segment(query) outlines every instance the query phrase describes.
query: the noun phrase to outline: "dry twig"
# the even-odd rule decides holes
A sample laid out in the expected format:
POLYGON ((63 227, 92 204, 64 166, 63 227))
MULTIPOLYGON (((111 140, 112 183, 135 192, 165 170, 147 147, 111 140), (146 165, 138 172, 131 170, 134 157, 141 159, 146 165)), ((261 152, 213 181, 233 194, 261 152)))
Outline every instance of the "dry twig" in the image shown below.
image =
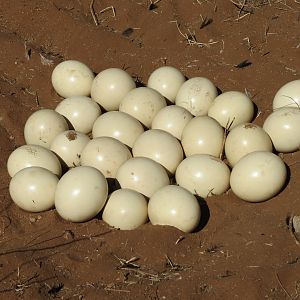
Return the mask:
MULTIPOLYGON (((99 22, 96 15, 94 8, 94 4, 95 0, 91 0, 90 5, 90 12, 92 16, 94 22, 97 27, 99 24, 99 22)), ((113 6, 109 6, 105 8, 100 11, 100 13, 103 13, 107 11, 111 10, 112 12, 113 17, 117 17, 116 16, 115 8, 113 6)))
POLYGON ((173 21, 171 21, 169 22, 175 23, 178 31, 182 37, 186 40, 189 45, 195 45, 199 47, 209 47, 209 46, 220 42, 217 41, 210 41, 206 43, 200 42, 198 42, 196 38, 195 33, 190 31, 190 29, 188 29, 188 33, 184 33, 180 30, 179 25, 177 20, 173 21))
POLYGON ((276 277, 278 282, 280 286, 286 294, 288 297, 288 298, 292 300, 293 299, 286 289, 285 288, 282 283, 278 275, 278 273, 276 273, 276 277))

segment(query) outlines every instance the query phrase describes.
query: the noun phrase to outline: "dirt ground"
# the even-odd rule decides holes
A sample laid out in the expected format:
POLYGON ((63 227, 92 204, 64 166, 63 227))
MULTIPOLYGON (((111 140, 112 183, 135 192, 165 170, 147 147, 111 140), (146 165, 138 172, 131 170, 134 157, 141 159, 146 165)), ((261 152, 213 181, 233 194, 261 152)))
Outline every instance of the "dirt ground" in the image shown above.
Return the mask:
POLYGON ((98 218, 82 224, 71 224, 60 219, 54 210, 38 214, 25 213, 12 204, 8 191, 9 177, 6 168, 7 158, 14 149, 24 143, 23 128, 26 120, 32 112, 42 107, 54 108, 60 100, 51 86, 51 73, 56 64, 66 59, 77 59, 87 64, 97 73, 108 67, 121 67, 144 84, 154 69, 165 64, 177 67, 188 77, 203 76, 212 80, 221 91, 237 90, 249 92, 258 109, 255 123, 261 124, 270 112, 273 98, 277 90, 285 83, 300 78, 300 1, 253 1, 207 0, 162 0, 150 6, 150 0, 95 0, 91 9, 89 0, 14 0, 10 1, 0 0, 0 171, 0 299, 234 299, 300 299, 300 249, 288 224, 291 216, 300 214, 299 164, 300 152, 282 155, 290 171, 289 183, 279 195, 267 202, 256 204, 247 203, 235 197, 231 191, 219 197, 211 197, 202 203, 201 228, 195 233, 185 234, 171 227, 154 226, 147 224, 134 231, 115 231, 98 218), (115 16, 112 9, 104 9, 113 5, 115 16))

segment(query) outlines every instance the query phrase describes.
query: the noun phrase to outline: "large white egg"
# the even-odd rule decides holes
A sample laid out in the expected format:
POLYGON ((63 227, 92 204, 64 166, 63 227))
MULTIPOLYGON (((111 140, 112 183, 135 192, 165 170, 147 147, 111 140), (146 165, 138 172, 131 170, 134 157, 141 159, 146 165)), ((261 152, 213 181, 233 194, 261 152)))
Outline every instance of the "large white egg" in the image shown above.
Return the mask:
POLYGON ((243 93, 236 91, 228 91, 216 97, 212 103, 208 111, 208 115, 218 121, 220 125, 227 129, 231 129, 240 124, 249 122, 253 119, 254 115, 254 104, 249 97, 248 97, 243 93))
POLYGON ((92 134, 94 138, 105 136, 112 137, 118 140, 132 149, 134 143, 138 137, 145 131, 141 123, 133 117, 125 113, 117 111, 112 111, 103 114, 96 120, 93 127, 92 134))
POLYGON ((47 149, 43 147, 36 145, 22 145, 13 151, 10 155, 7 162, 7 167, 9 175, 12 177, 18 172, 23 169, 29 167, 41 167, 46 169, 50 171, 59 177, 61 176, 62 172, 61 164, 59 160, 54 153, 47 149))
POLYGON ((282 86, 277 92, 273 100, 273 108, 274 110, 282 107, 293 107, 300 108, 300 79, 292 81, 291 81, 282 86))
POLYGON ((65 98, 75 96, 88 96, 90 95, 92 83, 94 79, 94 75, 90 68, 84 64, 78 61, 74 60, 69 60, 62 62, 55 67, 52 73, 52 84, 56 92, 61 96, 65 98))
POLYGON ((39 145, 49 149, 52 142, 56 136, 64 131, 69 130, 68 125, 64 117, 55 111, 50 109, 42 109, 33 113, 28 119, 25 124, 24 129, 24 135, 26 143, 29 144, 39 145))
POLYGON ((249 153, 256 151, 267 151, 272 152, 273 148, 272 142, 268 134, 259 126, 250 122, 245 124, 241 124, 233 128, 229 133, 226 139, 225 146, 225 151, 226 157, 230 166, 234 166, 242 157, 249 153))
POLYGON ((185 127, 183 131, 181 141, 186 157, 195 154, 209 154, 214 156, 219 157, 223 149, 224 137, 224 130, 219 123, 215 120, 207 116, 200 116, 192 119, 185 127))
POLYGON ((168 175, 165 169, 159 164, 151 159, 142 157, 137 157, 128 160, 120 167, 117 173, 116 178, 122 188, 126 188, 134 190, 148 197, 152 197, 153 193, 162 187, 167 185, 170 183, 168 175))
POLYGON ((52 141, 50 149, 60 157, 65 164, 69 167, 74 167, 79 166, 81 153, 84 148, 90 140, 88 136, 82 133, 72 130, 63 132, 56 136, 54 140, 52 141))
POLYGON ((280 157, 270 152, 257 151, 248 154, 239 160, 232 170, 230 180, 231 190, 241 199, 251 202, 261 202, 269 199, 276 195, 283 187, 287 176, 286 166, 280 157))
POLYGON ((270 136, 272 141, 275 148, 278 152, 283 152, 287 153, 299 150, 300 146, 300 108, 289 107, 291 108, 281 108, 271 113, 267 118, 264 123, 263 128, 270 136))
POLYGON ((191 232, 195 230, 199 224, 200 220, 201 214, 200 206, 195 196, 187 190, 179 186, 172 185, 168 185, 160 189, 152 195, 149 201, 148 206, 148 213, 150 221, 154 225, 167 225, 175 227, 185 232, 191 232))
POLYGON ((101 137, 93 139, 89 142, 83 150, 81 154, 81 166, 90 166, 95 168, 102 172, 103 175, 107 178, 115 178, 117 171, 122 164, 129 159, 133 157, 132 156, 128 148, 123 144, 119 141, 113 138, 109 137, 101 137))
POLYGON ((102 219, 111 226, 123 230, 132 230, 147 222, 148 218, 148 204, 146 198, 141 194, 133 190, 127 189, 121 189, 113 192, 110 196, 106 204, 102 215, 102 219))
POLYGON ((195 77, 186 81, 180 88, 177 94, 175 103, 179 106, 183 107, 189 111, 192 115, 197 116, 202 116, 207 115, 209 107, 210 107, 213 101, 218 95, 217 89, 213 83, 209 79, 202 77, 195 77))
POLYGON ((63 219, 74 222, 82 222, 90 220, 98 214, 104 206, 108 195, 108 187, 106 179, 100 171, 92 167, 82 166, 73 168, 63 175, 58 184, 55 195, 55 206, 58 213, 63 219))
POLYGON ((164 66, 154 70, 149 77, 147 86, 158 91, 161 94, 173 103, 175 102, 175 99, 179 89, 184 82, 185 82, 185 78, 181 71, 171 66, 164 66))
POLYGON ((178 139, 181 140, 182 132, 187 123, 193 118, 192 114, 184 108, 176 105, 171 105, 163 108, 157 113, 152 122, 151 128, 154 129, 160 129, 165 131, 169 133, 178 139))
POLYGON ((196 154, 186 158, 181 162, 176 171, 176 180, 177 184, 193 193, 193 194, 198 195, 204 198, 214 195, 221 195, 229 189, 230 171, 227 165, 221 160, 217 158, 210 155, 204 154, 196 154))
POLYGON ((118 110, 121 101, 125 96, 128 92, 136 87, 135 83, 131 76, 128 73, 121 69, 115 68, 111 68, 101 71, 95 78, 92 85, 91 91, 91 95, 92 99, 98 103, 107 111, 111 111, 118 110))
POLYGON ((56 108, 55 111, 64 116, 70 123, 76 131, 86 134, 91 133, 93 125, 95 121, 101 114, 101 110, 99 105, 95 101, 91 100, 91 98, 83 96, 76 96, 67 98, 60 102, 56 108))
POLYGON ((162 130, 157 129, 153 129, 147 131, 140 135, 134 144, 132 151, 134 157, 147 157, 159 163, 166 168, 169 174, 174 174, 178 165, 183 159, 183 151, 179 141, 174 137, 170 134, 162 130))
POLYGON ((58 182, 58 177, 48 170, 40 167, 28 167, 17 172, 11 180, 9 185, 9 189, 10 195, 15 204, 24 210, 30 212, 41 212, 50 209, 54 206, 54 198, 56 189, 58 182))
POLYGON ((166 106, 166 102, 164 98, 160 93, 153 89, 145 87, 140 87, 130 91, 122 100, 119 107, 119 111, 126 113, 132 116, 141 122, 145 127, 150 128, 152 123, 152 121, 155 116, 160 110, 166 106))

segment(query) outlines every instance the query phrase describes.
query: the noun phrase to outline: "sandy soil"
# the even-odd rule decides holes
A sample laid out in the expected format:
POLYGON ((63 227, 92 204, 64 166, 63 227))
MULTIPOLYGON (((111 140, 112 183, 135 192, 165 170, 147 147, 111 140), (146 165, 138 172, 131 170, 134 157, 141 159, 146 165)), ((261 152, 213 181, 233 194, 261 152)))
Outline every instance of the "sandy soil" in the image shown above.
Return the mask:
POLYGON ((300 77, 300 4, 296 1, 245 1, 250 5, 238 8, 230 0, 185 0, 162 0, 149 8, 150 1, 136 0, 94 1, 94 9, 99 25, 95 24, 90 9, 90 1, 82 0, 8 1, 0 0, 0 151, 0 299, 49 299, 54 298, 71 299, 297 299, 300 294, 300 250, 288 225, 291 215, 300 215, 299 152, 282 155, 290 171, 289 183, 279 195, 265 203, 251 204, 240 200, 229 191, 226 195, 208 198, 202 205, 201 230, 192 234, 185 234, 171 227, 160 227, 147 224, 131 232, 113 230, 98 218, 83 224, 73 224, 63 221, 54 210, 36 215, 20 211, 11 201, 8 191, 9 178, 6 168, 6 161, 12 150, 24 143, 23 128, 26 120, 32 112, 42 107, 54 108, 60 100, 51 86, 50 77, 55 65, 65 59, 77 59, 89 65, 96 73, 108 67, 120 67, 145 84, 151 71, 164 64, 176 66, 188 77, 203 76, 212 80, 221 91, 236 90, 249 92, 257 106, 258 115, 254 123, 261 124, 270 112, 275 92, 285 83, 300 77), (190 46, 178 30, 175 20, 183 33, 194 32, 197 42, 190 46), (236 67, 244 60, 252 63, 242 68, 236 67), (100 11, 114 5, 116 16, 110 10, 100 11))

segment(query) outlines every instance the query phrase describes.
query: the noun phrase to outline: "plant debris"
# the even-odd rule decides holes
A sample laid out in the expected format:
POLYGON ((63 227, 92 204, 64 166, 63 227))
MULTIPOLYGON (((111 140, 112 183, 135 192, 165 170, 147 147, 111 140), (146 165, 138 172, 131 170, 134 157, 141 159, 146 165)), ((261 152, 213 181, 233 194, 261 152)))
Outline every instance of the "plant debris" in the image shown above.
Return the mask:
POLYGON ((130 27, 126 29, 122 32, 122 35, 126 37, 130 37, 134 31, 133 28, 130 27))
POLYGON ((236 65, 233 66, 236 68, 237 68, 241 69, 249 66, 252 65, 252 62, 248 61, 249 60, 245 60, 240 63, 236 65))

